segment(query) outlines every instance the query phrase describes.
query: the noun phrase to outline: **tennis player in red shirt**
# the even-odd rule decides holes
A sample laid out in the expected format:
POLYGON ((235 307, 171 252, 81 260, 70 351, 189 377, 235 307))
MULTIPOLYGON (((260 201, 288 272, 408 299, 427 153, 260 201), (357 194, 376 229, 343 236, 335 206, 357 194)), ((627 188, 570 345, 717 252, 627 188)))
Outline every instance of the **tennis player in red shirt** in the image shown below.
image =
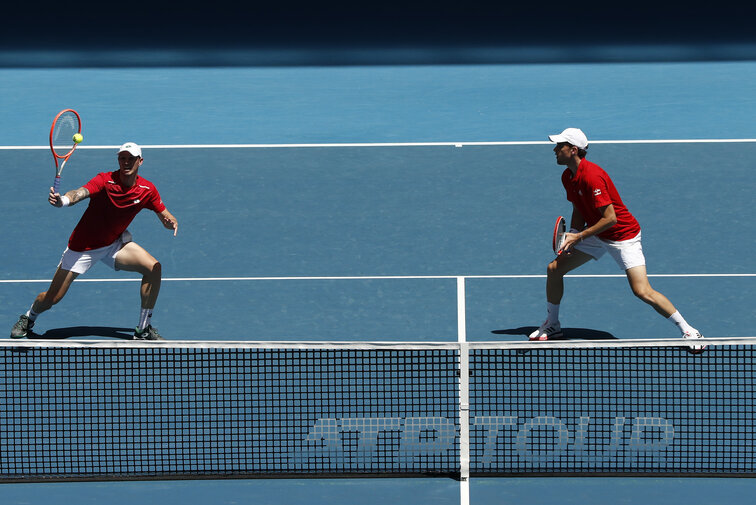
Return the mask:
MULTIPOLYGON (((685 339, 702 339, 701 333, 687 323, 681 314, 665 296, 652 288, 648 280, 641 242, 641 229, 638 222, 625 206, 609 175, 599 166, 585 159, 588 140, 584 133, 576 128, 568 128, 560 134, 548 136, 556 144, 554 148, 557 164, 567 166, 562 175, 562 182, 569 200, 573 206, 569 233, 565 234, 565 243, 561 254, 548 265, 546 289, 547 301, 547 319, 539 328, 529 335, 529 340, 540 341, 563 336, 559 319, 559 309, 564 290, 563 276, 593 259, 598 259, 608 251, 625 273, 634 294, 676 325, 685 339)), ((691 346, 692 351, 703 351, 704 345, 691 346)))
POLYGON ((38 315, 48 310, 64 297, 72 282, 100 260, 115 270, 133 271, 142 274, 140 319, 134 334, 134 339, 153 340, 163 340, 155 328, 151 327, 151 318, 161 285, 161 264, 144 249, 133 241, 127 228, 137 214, 144 208, 154 211, 165 228, 173 230, 176 237, 178 226, 176 218, 166 209, 155 186, 137 174, 143 161, 141 149, 137 144, 129 142, 122 145, 118 152, 119 171, 99 173, 84 186, 61 195, 50 189, 49 203, 56 207, 67 207, 89 198, 89 205, 69 238, 68 247, 64 252, 48 290, 39 294, 26 314, 22 315, 11 331, 11 338, 24 338, 31 330, 38 315))

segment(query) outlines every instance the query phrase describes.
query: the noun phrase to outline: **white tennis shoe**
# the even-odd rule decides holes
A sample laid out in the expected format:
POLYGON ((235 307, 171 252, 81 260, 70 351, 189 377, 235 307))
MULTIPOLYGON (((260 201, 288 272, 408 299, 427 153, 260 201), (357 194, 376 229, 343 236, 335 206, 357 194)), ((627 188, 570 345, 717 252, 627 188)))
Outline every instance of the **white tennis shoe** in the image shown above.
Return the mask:
POLYGON ((544 341, 548 340, 552 338, 558 338, 564 336, 559 322, 553 323, 548 322, 550 321, 545 321, 540 327, 529 335, 529 341, 544 341))
MULTIPOLYGON (((694 340, 695 339, 703 339, 704 337, 699 331, 693 328, 693 329, 684 332, 682 338, 694 340)), ((705 345, 691 345, 688 352, 692 354, 700 354, 704 352, 707 346, 705 345)))

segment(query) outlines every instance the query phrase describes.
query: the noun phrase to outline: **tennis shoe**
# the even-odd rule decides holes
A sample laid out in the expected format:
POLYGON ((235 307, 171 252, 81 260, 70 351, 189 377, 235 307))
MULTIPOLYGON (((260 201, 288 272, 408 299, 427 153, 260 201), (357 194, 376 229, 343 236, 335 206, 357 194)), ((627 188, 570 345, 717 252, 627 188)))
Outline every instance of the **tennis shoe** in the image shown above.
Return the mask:
POLYGON ((34 321, 30 320, 28 316, 22 314, 19 319, 12 328, 11 332, 10 337, 18 339, 27 337, 28 333, 30 332, 34 325, 34 321))
POLYGON ((558 338, 564 336, 559 322, 553 323, 548 322, 550 321, 545 321, 540 327, 529 335, 529 341, 545 341, 554 338, 558 338))
POLYGON ((142 340, 161 341, 166 339, 161 337, 157 330, 150 325, 148 325, 145 329, 141 331, 136 327, 133 337, 134 340, 142 340))
MULTIPOLYGON (((704 337, 699 331, 695 329, 691 329, 683 333, 683 339, 692 339, 690 340, 699 339, 703 339, 704 337)), ((688 350, 689 353, 694 354, 700 354, 704 352, 707 346, 705 345, 691 345, 688 350)))

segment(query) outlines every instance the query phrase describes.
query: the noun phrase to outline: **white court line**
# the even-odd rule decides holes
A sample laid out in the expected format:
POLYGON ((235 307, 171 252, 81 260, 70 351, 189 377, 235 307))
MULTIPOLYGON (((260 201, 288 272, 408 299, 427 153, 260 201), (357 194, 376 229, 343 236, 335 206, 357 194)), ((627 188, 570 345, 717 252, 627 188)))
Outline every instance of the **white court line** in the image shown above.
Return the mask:
MULTIPOLYGON (((180 281, 185 282, 224 281, 327 281, 350 280, 400 280, 467 279, 546 279, 546 274, 532 274, 516 275, 446 275, 394 276, 319 276, 307 277, 303 276, 277 277, 185 277, 163 278, 162 282, 180 281)), ((698 273, 700 274, 648 274, 648 277, 661 278, 741 278, 756 277, 756 273, 726 274, 698 273)), ((86 279, 78 278, 73 282, 90 282, 97 283, 120 282, 141 282, 140 278, 104 278, 86 279)), ((577 274, 565 276, 569 278, 626 278, 625 274, 577 274)), ((52 279, 0 279, 0 284, 27 283, 37 283, 50 282, 52 279)))
MULTIPOLYGON (((214 149, 237 148, 309 148, 338 147, 398 147, 451 146, 457 147, 470 146, 507 146, 530 145, 551 145, 550 140, 538 141, 454 141, 432 142, 394 142, 390 143, 370 142, 346 143, 301 143, 215 144, 174 144, 140 145, 145 149, 214 149)), ((696 143, 755 143, 756 139, 646 139, 644 140, 591 140, 590 144, 663 144, 696 143)), ((0 150, 46 150, 50 149, 48 145, 42 146, 0 146, 0 150)), ((120 145, 80 145, 76 149, 118 149, 120 145)))

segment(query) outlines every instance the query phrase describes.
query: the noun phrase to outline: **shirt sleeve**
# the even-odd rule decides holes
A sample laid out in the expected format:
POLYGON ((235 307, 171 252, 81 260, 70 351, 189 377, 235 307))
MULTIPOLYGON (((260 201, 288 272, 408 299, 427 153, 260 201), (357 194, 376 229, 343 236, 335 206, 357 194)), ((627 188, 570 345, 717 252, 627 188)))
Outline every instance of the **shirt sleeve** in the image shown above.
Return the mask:
POLYGON ((166 209, 166 206, 164 205, 157 189, 153 186, 150 192, 150 196, 149 201, 147 207, 155 212, 159 213, 166 209))
POLYGON ((109 174, 101 173, 95 176, 88 182, 84 186, 84 188, 87 189, 90 195, 93 195, 99 192, 105 187, 106 179, 109 174))
POLYGON ((597 175, 585 181, 586 186, 584 190, 588 198, 594 208, 598 208, 609 205, 613 203, 609 191, 608 185, 605 178, 597 175))

